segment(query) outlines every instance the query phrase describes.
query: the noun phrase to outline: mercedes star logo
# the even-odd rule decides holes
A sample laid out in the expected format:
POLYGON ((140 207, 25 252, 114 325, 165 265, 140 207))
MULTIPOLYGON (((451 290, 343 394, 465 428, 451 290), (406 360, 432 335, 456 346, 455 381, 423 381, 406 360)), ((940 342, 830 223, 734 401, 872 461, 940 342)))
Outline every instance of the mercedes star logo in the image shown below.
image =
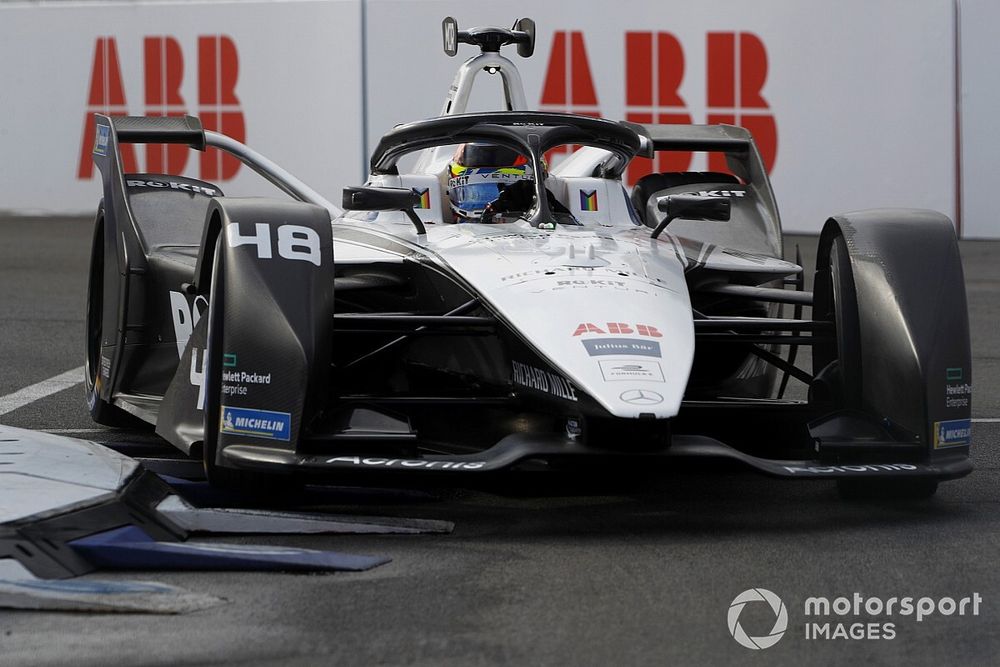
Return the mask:
POLYGON ((641 389, 635 389, 623 392, 620 396, 620 399, 630 404, 643 405, 652 405, 662 403, 663 397, 658 393, 653 391, 641 389))

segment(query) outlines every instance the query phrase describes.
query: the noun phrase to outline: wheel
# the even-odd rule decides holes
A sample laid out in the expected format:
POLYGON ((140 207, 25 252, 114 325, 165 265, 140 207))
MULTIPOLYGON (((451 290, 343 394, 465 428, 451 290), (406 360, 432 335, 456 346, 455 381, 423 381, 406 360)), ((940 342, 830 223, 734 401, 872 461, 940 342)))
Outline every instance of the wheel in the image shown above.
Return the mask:
POLYGON ((117 427, 134 425, 136 421, 132 416, 101 398, 100 393, 102 382, 107 381, 101 377, 103 334, 104 261, 103 210, 99 210, 95 227, 88 284, 86 323, 85 388, 89 411, 93 420, 102 425, 117 427))
POLYGON ((917 500, 930 498, 935 494, 938 487, 938 480, 931 478, 900 478, 862 479, 850 478, 837 481, 838 491, 842 499, 854 501, 891 500, 917 500))
POLYGON ((820 321, 833 321, 835 328, 835 342, 815 345, 813 349, 813 366, 816 379, 810 388, 810 402, 830 402, 840 409, 862 409, 861 338, 857 296, 846 243, 842 236, 837 236, 831 244, 827 263, 817 268, 814 289, 814 319, 820 321))
POLYGON ((203 464, 207 480, 212 486, 256 497, 266 496, 269 500, 293 498, 302 491, 303 484, 300 478, 291 474, 270 473, 225 467, 217 464, 218 431, 220 422, 220 388, 217 381, 221 374, 217 370, 221 365, 223 338, 224 286, 221 271, 221 248, 222 238, 221 233, 214 250, 208 306, 208 334, 203 366, 205 404, 204 405, 203 464))

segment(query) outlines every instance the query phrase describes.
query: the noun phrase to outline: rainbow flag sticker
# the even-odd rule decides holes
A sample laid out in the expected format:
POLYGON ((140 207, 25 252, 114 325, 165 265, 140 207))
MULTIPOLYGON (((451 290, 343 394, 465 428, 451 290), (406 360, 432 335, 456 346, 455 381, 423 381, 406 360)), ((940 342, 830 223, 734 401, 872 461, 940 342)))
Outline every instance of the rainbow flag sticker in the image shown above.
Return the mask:
POLYGON ((598 211, 597 190, 590 191, 580 190, 580 207, 582 211, 598 211))
POLYGON ((421 190, 416 190, 416 191, 420 198, 420 203, 414 208, 425 209, 430 209, 430 198, 429 189, 425 189, 421 190))

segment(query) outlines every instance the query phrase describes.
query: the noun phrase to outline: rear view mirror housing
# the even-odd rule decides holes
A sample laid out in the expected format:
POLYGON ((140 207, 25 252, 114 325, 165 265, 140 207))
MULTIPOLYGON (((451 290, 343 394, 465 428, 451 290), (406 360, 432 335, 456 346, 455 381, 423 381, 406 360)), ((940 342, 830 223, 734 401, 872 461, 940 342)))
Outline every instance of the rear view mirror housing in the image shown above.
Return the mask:
POLYGON ((360 211, 404 211, 416 229, 418 234, 427 234, 423 223, 414 211, 414 207, 420 204, 420 196, 415 190, 407 188, 379 187, 373 186, 355 186, 344 188, 343 193, 342 206, 345 210, 360 211))
POLYGON ((704 196, 693 194, 677 194, 657 198, 657 210, 666 213, 666 217, 659 224, 652 233, 652 238, 657 238, 672 220, 679 218, 694 220, 721 221, 729 221, 731 214, 731 201, 725 197, 704 196))

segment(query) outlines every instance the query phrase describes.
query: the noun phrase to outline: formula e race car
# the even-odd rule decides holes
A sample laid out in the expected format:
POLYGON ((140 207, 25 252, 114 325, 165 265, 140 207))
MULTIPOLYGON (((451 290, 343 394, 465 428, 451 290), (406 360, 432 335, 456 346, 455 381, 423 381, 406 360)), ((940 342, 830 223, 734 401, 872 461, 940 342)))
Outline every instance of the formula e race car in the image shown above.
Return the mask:
POLYGON ((458 71, 441 116, 397 126, 383 137, 371 157, 368 182, 344 189, 342 209, 237 140, 203 129, 196 118, 97 117, 93 156, 103 176, 103 199, 97 212, 89 286, 86 362, 89 408, 97 423, 118 424, 139 418, 188 455, 201 458, 212 483, 262 489, 261 483, 318 475, 337 480, 360 474, 461 476, 527 468, 569 469, 590 463, 640 468, 686 456, 733 458, 774 477, 839 480, 844 492, 927 496, 943 481, 970 472, 970 342, 962 269, 953 225, 943 214, 921 210, 873 210, 832 216, 821 230, 812 293, 804 290, 804 267, 783 257, 782 231, 772 190, 751 134, 734 126, 642 125, 581 116, 528 111, 517 68, 499 51, 511 43, 526 58, 534 48, 534 23, 524 18, 513 27, 463 30, 444 20, 445 51, 453 56, 462 42, 480 48, 458 71), (227 151, 289 195, 287 200, 225 197, 218 186, 177 175, 123 173, 118 148, 123 143, 176 143, 227 151), (630 161, 665 151, 695 151, 724 155, 727 172, 652 173, 627 192, 621 177, 630 161), (465 113, 474 80, 485 72, 501 76, 507 109, 465 113), (811 369, 795 363, 803 346, 810 350, 811 369), (804 383, 798 399, 788 398, 788 383, 804 383))

